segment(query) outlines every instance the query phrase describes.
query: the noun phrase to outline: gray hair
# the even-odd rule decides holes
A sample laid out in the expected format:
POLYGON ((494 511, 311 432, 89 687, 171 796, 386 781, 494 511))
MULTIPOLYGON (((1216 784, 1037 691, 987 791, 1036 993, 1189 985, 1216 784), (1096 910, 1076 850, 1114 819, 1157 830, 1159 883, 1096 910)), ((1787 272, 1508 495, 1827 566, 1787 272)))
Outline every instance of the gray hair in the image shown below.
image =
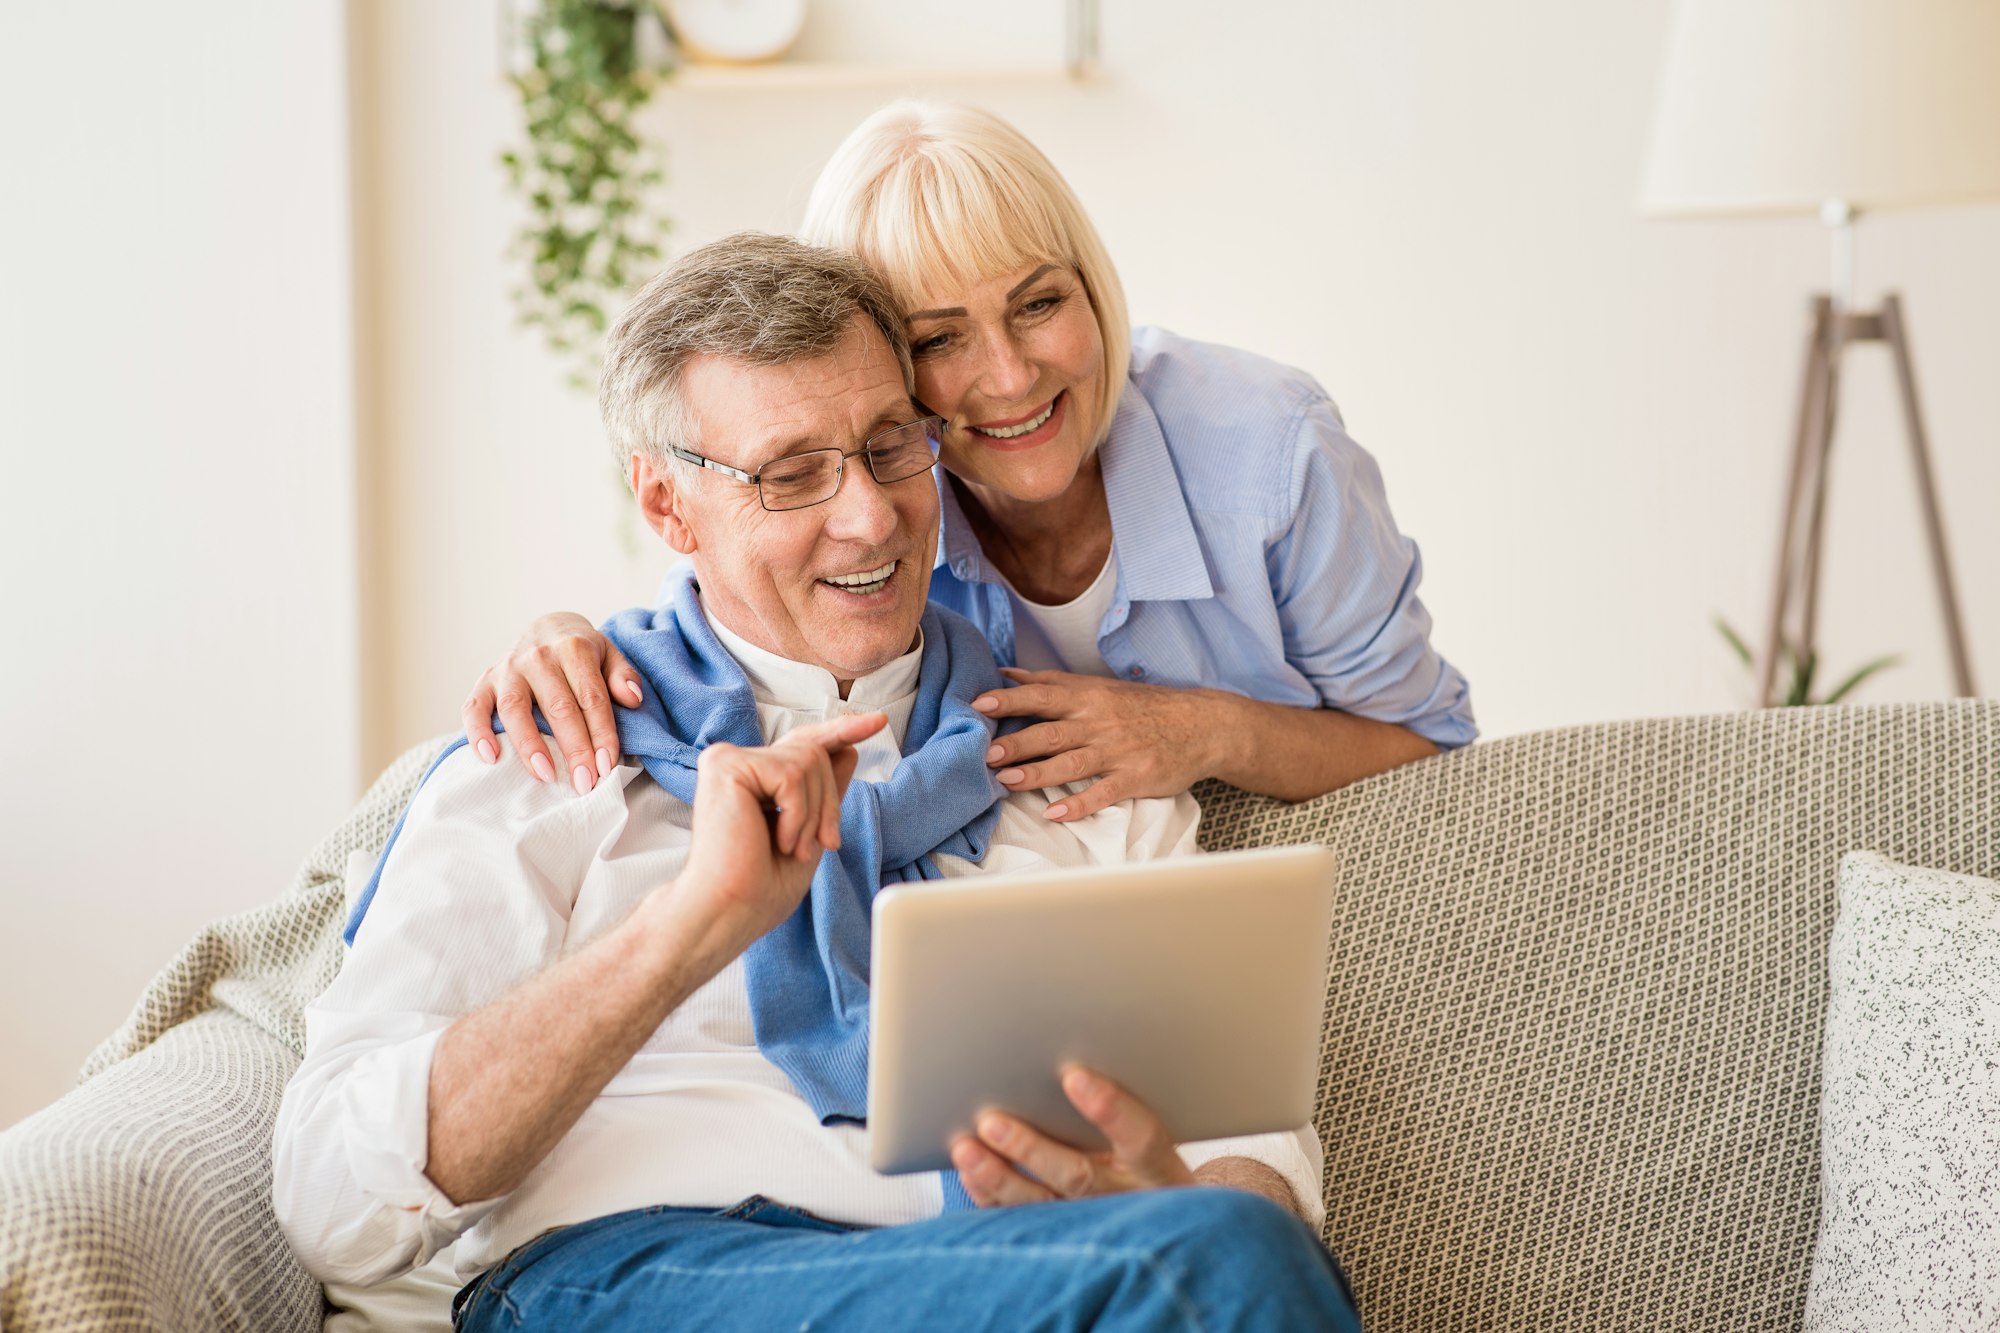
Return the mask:
POLYGON ((672 455, 673 446, 701 453, 682 386, 683 369, 692 357, 707 354, 758 366, 782 365, 830 354, 848 334, 855 314, 867 316, 896 357, 906 390, 914 390, 913 367, 903 320, 888 290, 860 261, 844 253, 769 234, 742 231, 689 252, 647 283, 610 330, 599 391, 599 407, 621 472, 628 471, 633 453, 681 468, 692 468, 672 455))

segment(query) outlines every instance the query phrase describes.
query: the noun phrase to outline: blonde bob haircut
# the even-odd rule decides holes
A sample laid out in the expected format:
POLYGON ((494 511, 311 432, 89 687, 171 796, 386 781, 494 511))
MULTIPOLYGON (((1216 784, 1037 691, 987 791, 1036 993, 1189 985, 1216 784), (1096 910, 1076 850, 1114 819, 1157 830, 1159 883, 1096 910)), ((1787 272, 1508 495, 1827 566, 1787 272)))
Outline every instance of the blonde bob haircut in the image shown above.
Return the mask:
POLYGON ((1065 264, 1078 274, 1095 314, 1104 349, 1105 394, 1090 440, 1100 444, 1107 434, 1127 378, 1131 334, 1122 284, 1096 230, 1062 176, 1039 150, 1001 117, 965 105, 901 99, 874 112, 838 146, 812 188, 801 230, 802 240, 855 253, 883 279, 904 313, 939 295, 964 291, 981 282, 1041 263, 1065 264))

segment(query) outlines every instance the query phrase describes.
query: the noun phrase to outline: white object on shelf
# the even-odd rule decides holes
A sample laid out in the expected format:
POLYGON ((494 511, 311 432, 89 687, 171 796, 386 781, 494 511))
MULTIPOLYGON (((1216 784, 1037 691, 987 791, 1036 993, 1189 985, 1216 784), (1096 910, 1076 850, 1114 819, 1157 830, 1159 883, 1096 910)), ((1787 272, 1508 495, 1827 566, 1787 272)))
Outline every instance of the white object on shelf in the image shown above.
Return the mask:
POLYGON ((774 60, 794 45, 805 23, 806 0, 658 0, 681 48, 693 62, 741 64, 774 60))
MULTIPOLYGON (((1096 72, 1099 50, 1099 0, 1020 0, 1007 8, 1005 25, 968 24, 964 14, 930 0, 833 0, 813 6, 789 58, 756 64, 718 64, 689 59, 675 69, 667 86, 729 90, 893 88, 899 85, 949 85, 1086 79, 1096 72)), ((658 0, 671 15, 685 0, 658 0)))

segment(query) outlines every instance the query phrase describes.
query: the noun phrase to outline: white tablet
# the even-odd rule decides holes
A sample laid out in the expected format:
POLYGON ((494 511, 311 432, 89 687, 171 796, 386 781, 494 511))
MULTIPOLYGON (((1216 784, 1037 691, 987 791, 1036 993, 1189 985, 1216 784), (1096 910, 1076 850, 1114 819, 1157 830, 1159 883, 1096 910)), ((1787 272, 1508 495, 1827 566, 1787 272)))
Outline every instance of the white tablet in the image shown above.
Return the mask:
POLYGON ((1105 1141, 1062 1095, 1058 1070, 1077 1061, 1115 1080, 1154 1108, 1178 1142, 1295 1128, 1310 1119, 1316 1086, 1334 869, 1332 853, 1315 845, 1197 856, 1032 875, 935 881, 884 888, 875 899, 871 981, 869 1134, 872 1166, 888 1174, 948 1168, 948 1145, 986 1108, 1006 1110, 1075 1147, 1102 1148, 1105 1141))

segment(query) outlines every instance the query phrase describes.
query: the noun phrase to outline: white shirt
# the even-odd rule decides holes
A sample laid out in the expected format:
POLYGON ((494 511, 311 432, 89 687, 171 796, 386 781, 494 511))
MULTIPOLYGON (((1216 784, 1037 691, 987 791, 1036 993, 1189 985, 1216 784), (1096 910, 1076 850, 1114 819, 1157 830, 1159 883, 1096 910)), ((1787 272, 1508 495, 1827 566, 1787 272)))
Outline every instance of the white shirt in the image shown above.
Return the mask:
POLYGON ((1098 642, 1116 593, 1118 568, 1115 549, 1090 587, 1072 601, 1058 605, 1043 604, 1026 599, 1003 578, 1013 602, 1016 664, 1027 670, 1053 670, 1107 677, 1115 674, 1102 655, 1098 642))
MULTIPOLYGON (((943 1206, 938 1175, 880 1176, 867 1165, 865 1128, 822 1125, 786 1077, 756 1049, 742 959, 735 960, 669 1016, 523 1183, 505 1197, 455 1205, 425 1177, 430 1059, 444 1029, 615 926, 651 891, 668 892, 690 849, 690 810, 634 764, 620 766, 587 795, 531 779, 509 755, 488 766, 462 746, 421 787, 383 873, 383 883, 334 986, 306 1011, 308 1054, 285 1092, 275 1134, 274 1206, 287 1236, 307 1269, 324 1281, 370 1284, 411 1269, 463 1236, 454 1258, 465 1280, 549 1228, 654 1204, 723 1208, 757 1193, 841 1223, 889 1225, 936 1216, 943 1206)), ((1061 791, 1010 794, 982 864, 940 855, 947 878, 1192 853, 1199 808, 1190 797, 1128 801, 1079 822, 1051 823, 1042 812, 1061 791)), ((717 628, 752 683, 766 740, 844 712, 885 711, 890 725, 859 747, 858 779, 881 781, 895 769, 916 689, 921 648, 854 682, 844 702, 830 673, 770 655, 717 628)), ((1318 1207, 1321 1154, 1308 1126, 1297 1132, 1218 1141, 1183 1149, 1191 1166, 1221 1154, 1252 1156, 1281 1172, 1304 1207, 1318 1207)))

